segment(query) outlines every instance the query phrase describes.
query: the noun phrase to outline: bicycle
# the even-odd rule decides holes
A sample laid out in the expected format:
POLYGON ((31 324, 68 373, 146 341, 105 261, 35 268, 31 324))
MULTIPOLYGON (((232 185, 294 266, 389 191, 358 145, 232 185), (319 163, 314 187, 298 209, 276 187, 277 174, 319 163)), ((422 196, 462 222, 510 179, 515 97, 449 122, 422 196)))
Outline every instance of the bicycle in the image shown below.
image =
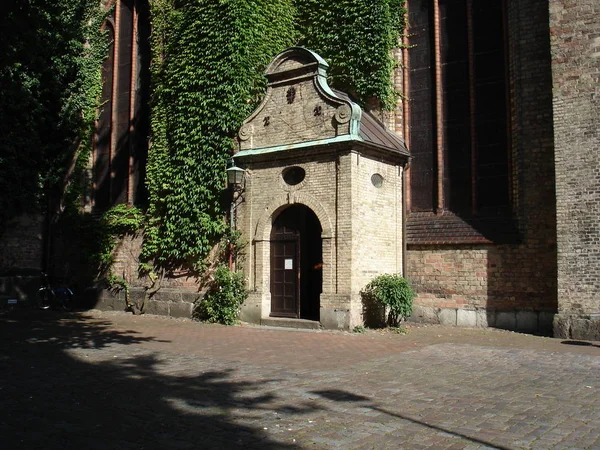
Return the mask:
POLYGON ((69 287, 53 287, 50 282, 48 274, 42 272, 42 286, 38 289, 39 301, 39 307, 46 310, 51 308, 54 309, 60 309, 65 311, 69 311, 72 309, 74 301, 74 293, 69 287))

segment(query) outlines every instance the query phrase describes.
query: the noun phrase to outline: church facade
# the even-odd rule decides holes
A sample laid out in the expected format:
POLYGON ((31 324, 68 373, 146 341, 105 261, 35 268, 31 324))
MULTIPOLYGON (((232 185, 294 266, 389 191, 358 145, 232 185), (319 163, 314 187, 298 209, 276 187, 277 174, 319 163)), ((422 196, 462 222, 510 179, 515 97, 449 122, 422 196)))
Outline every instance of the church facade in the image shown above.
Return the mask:
MULTIPOLYGON (((492 327, 581 339, 600 339, 600 20, 600 7, 596 0, 407 0, 407 33, 395 55, 399 63, 394 75, 395 88, 403 94, 393 112, 361 111, 368 122, 357 119, 357 106, 344 94, 321 89, 321 115, 302 109, 303 125, 313 124, 297 142, 286 142, 289 130, 262 142, 256 134, 260 123, 242 130, 236 165, 246 169, 248 188, 256 193, 272 186, 275 194, 270 202, 258 196, 239 205, 238 224, 255 250, 246 268, 251 294, 241 317, 259 322, 273 313, 272 264, 289 264, 286 252, 294 252, 281 243, 281 261, 273 262, 274 242, 296 242, 292 235, 321 245, 302 249, 312 258, 304 265, 320 301, 293 304, 280 299, 274 316, 316 322, 331 328, 349 329, 360 322, 359 288, 380 272, 403 273, 417 292, 412 320, 461 326, 492 327), (312 136, 320 119, 329 116, 328 131, 342 125, 333 112, 344 104, 349 113, 347 136, 355 122, 354 136, 380 122, 385 124, 384 144, 367 139, 313 144, 333 137, 312 136), (313 154, 299 148, 272 158, 260 150, 312 141, 313 154), (356 242, 345 230, 355 230, 368 238, 356 242), (363 213, 364 222, 352 221, 353 210, 363 213), (303 217, 301 230, 288 226, 303 217), (378 188, 372 178, 376 173, 384 180, 378 188), (386 251, 370 251, 369 241, 386 251)), ((119 202, 135 203, 145 195, 143 183, 148 130, 147 109, 149 49, 148 5, 142 0, 114 0, 114 15, 107 25, 114 42, 104 68, 106 105, 100 120, 90 171, 94 183, 88 207, 95 211, 119 202)), ((194 286, 174 283, 156 294, 151 312, 190 315, 194 286)), ((23 249, 9 264, 30 266, 44 257, 41 239, 22 246, 24 220, 1 238, 1 249, 23 249)), ((140 245, 130 241, 119 258, 123 272, 136 263, 127 259, 140 245)), ((298 106, 299 97, 288 104, 289 85, 280 97, 283 106, 298 106)), ((33 227, 30 236, 40 235, 33 227)))
POLYGON ((349 330, 363 324, 363 308, 360 291, 374 276, 384 273, 402 273, 403 243, 403 181, 409 155, 402 140, 342 92, 332 90, 325 79, 328 65, 320 56, 305 48, 293 47, 276 56, 265 72, 268 84, 264 99, 256 110, 244 123, 239 132, 239 151, 234 154, 234 163, 245 171, 234 210, 234 225, 248 244, 243 270, 247 278, 250 296, 241 309, 241 319, 250 322, 292 325, 299 320, 316 323, 325 328, 349 330))
POLYGON ((395 129, 404 135, 413 159, 408 173, 407 276, 420 291, 415 314, 420 320, 461 325, 489 326, 526 331, 549 332, 553 327, 555 336, 599 338, 600 276, 598 207, 599 203, 598 60, 598 6, 591 1, 535 1, 451 2, 422 0, 408 1, 408 44, 413 46, 402 54, 405 69, 397 76, 408 99, 396 116, 395 129))

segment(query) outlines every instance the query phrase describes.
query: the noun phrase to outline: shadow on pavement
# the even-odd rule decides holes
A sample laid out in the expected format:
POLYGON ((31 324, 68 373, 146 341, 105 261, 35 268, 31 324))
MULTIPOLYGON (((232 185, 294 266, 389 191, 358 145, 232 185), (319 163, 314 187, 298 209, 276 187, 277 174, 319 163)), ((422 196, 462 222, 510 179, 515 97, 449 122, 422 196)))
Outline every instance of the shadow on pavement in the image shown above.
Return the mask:
POLYGON ((585 341, 573 340, 563 340, 565 341, 561 341, 561 344, 571 345, 578 346, 584 346, 595 347, 600 348, 600 345, 585 341))
POLYGON ((466 435, 437 425, 425 422, 416 418, 390 411, 380 407, 373 403, 369 404, 370 398, 366 397, 341 390, 334 389, 332 390, 323 390, 313 391, 311 392, 329 400, 341 402, 362 402, 362 407, 383 413, 397 418, 403 420, 409 421, 422 426, 449 434, 472 442, 475 444, 480 444, 490 448, 501 450, 513 450, 512 448, 498 445, 485 440, 479 439, 473 436, 466 435))
POLYGON ((106 360, 112 346, 132 346, 155 339, 141 336, 131 331, 120 332, 110 328, 111 323, 76 315, 42 314, 32 313, 0 316, 0 434, 3 448, 86 449, 137 449, 200 448, 207 449, 242 447, 268 449, 298 448, 271 439, 262 430, 236 423, 235 419, 259 409, 270 410, 271 395, 253 396, 252 392, 258 382, 234 380, 232 370, 216 371, 182 375, 157 370, 162 363, 157 356, 141 350, 139 356, 130 348, 128 356, 106 360), (92 350, 104 349, 102 360, 92 350))

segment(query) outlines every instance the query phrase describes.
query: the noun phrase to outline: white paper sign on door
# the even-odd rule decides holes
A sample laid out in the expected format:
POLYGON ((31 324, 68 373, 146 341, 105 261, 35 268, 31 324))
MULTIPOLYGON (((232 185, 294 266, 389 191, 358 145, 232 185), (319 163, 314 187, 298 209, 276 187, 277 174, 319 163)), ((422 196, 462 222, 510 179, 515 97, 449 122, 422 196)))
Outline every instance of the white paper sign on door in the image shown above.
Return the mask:
POLYGON ((285 259, 284 264, 284 269, 287 270, 292 270, 293 268, 293 259, 285 259))

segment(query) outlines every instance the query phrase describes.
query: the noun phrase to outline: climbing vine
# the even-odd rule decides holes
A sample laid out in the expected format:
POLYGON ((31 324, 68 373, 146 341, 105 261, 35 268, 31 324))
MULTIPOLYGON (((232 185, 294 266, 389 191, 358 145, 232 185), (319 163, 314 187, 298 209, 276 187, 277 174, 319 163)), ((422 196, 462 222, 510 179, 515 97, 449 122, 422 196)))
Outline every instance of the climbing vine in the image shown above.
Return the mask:
POLYGON ((107 12, 100 8, 99 2, 87 0, 30 0, 26 2, 7 2, 0 17, 0 86, 0 193, 0 226, 8 218, 30 210, 34 212, 49 194, 55 197, 58 211, 64 209, 69 201, 77 198, 82 192, 81 183, 71 183, 79 179, 89 155, 92 132, 102 86, 101 65, 108 47, 101 28, 107 12))
MULTIPOLYGON (((133 220, 138 228, 144 223, 143 272, 154 276, 184 269, 194 276, 203 273, 215 244, 230 234, 224 218, 226 211, 225 166, 233 150, 236 130, 261 100, 266 83, 262 71, 275 55, 291 45, 302 45, 316 51, 330 63, 330 84, 353 95, 364 105, 375 98, 384 109, 394 108, 396 97, 390 78, 395 64, 390 51, 398 44, 404 25, 404 0, 227 0, 149 0, 152 31, 151 143, 147 166, 148 208, 142 221, 141 212, 118 207, 102 220, 104 232, 97 255, 104 255, 110 264, 110 249, 120 232, 111 229, 110 220, 133 220)), ((5 219, 45 203, 47 195, 57 198, 49 217, 64 211, 77 218, 79 200, 85 189, 84 172, 89 158, 92 131, 100 105, 102 60, 107 56, 108 43, 101 25, 110 12, 100 5, 107 3, 89 0, 29 0, 25 2, 9 2, 0 19, 0 153, 0 226, 5 219)), ((98 220, 81 216, 82 223, 94 228, 98 220)))
POLYGON ((400 41, 405 25, 405 0, 340 0, 329 2, 318 0, 296 0, 299 29, 302 36, 301 44, 318 53, 330 63, 329 73, 331 84, 341 90, 353 94, 363 105, 370 100, 378 100, 383 109, 392 109, 396 106, 397 94, 392 83, 392 73, 396 63, 392 55, 392 50, 400 46, 400 41))
POLYGON ((211 249, 226 231, 224 202, 225 174, 226 162, 233 150, 233 137, 244 119, 256 105, 265 83, 261 72, 273 56, 296 41, 293 23, 293 8, 289 2, 282 0, 260 1, 239 0, 213 1, 190 0, 186 1, 156 0, 151 3, 153 64, 151 69, 153 80, 153 101, 151 119, 153 133, 147 171, 147 182, 149 193, 149 221, 145 233, 143 258, 168 271, 183 268, 195 274, 202 272, 211 249))
POLYGON ((390 80, 394 66, 391 50, 396 47, 404 25, 404 0, 340 0, 334 3, 315 0, 239 0, 203 1, 154 0, 150 2, 152 26, 152 144, 149 154, 147 173, 149 196, 148 220, 142 258, 156 267, 168 272, 182 268, 199 275, 205 267, 210 251, 226 231, 224 196, 226 162, 233 150, 233 139, 244 118, 256 107, 265 88, 264 69, 273 57, 288 46, 300 44, 316 51, 330 61, 332 85, 354 94, 363 103, 375 97, 384 108, 394 108, 396 96, 390 80))

